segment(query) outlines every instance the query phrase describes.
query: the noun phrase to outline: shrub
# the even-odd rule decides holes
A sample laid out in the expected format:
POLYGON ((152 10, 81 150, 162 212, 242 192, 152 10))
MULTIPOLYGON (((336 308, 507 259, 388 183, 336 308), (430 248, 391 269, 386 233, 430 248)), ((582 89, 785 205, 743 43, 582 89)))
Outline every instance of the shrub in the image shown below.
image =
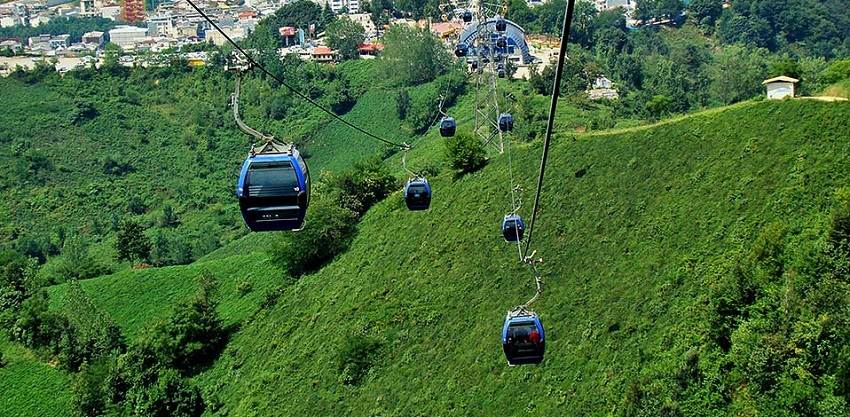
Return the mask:
POLYGON ((345 208, 355 213, 359 216, 363 214, 375 204, 383 199, 397 188, 397 180, 389 173, 380 160, 374 159, 363 162, 355 163, 354 169, 337 176, 328 177, 329 192, 341 207, 345 208))
POLYGON ((284 237, 276 242, 272 249, 271 255, 276 262, 282 265, 291 276, 297 277, 307 272, 314 271, 346 249, 355 231, 357 214, 348 209, 329 203, 324 203, 313 207, 309 213, 308 224, 305 229, 293 235, 284 237))
POLYGON ((0 351, 0 368, 4 368, 5 367, 7 363, 2 351, 0 351))
POLYGON ((465 132, 459 132, 454 137, 446 138, 445 145, 445 152, 452 168, 464 173, 468 173, 476 171, 482 168, 486 163, 486 151, 483 144, 475 137, 465 132))
POLYGON ((251 292, 253 288, 253 284, 249 281, 245 280, 241 280, 236 283, 236 290, 239 296, 243 297, 251 292))
POLYGON ((369 370, 380 353, 381 343, 377 340, 364 336, 358 335, 356 336, 347 338, 345 344, 339 353, 338 362, 338 368, 340 372, 340 377, 343 383, 347 385, 358 385, 369 370))

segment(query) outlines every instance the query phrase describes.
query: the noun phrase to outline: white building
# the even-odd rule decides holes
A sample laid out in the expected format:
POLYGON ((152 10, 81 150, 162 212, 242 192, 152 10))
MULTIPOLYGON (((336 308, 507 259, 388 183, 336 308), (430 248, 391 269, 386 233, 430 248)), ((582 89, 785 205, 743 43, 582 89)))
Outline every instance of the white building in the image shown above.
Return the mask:
POLYGON ((377 36, 377 29, 372 20, 370 14, 366 13, 353 13, 346 16, 351 19, 351 20, 360 24, 364 29, 366 40, 369 40, 377 36))
POLYGON ((141 28, 133 26, 119 26, 109 31, 110 42, 114 43, 122 48, 134 47, 135 43, 144 39, 147 35, 148 30, 145 28, 141 28))
POLYGON ((619 99, 619 94, 612 81, 603 75, 599 75, 592 84, 591 88, 587 92, 589 100, 598 100, 605 99, 614 100, 619 99))
POLYGON ((623 9, 630 15, 636 8, 636 0, 594 0, 594 4, 598 11, 603 11, 618 8, 618 7, 623 9))
POLYGON ((88 45, 92 45, 96 47, 102 46, 104 42, 104 32, 96 31, 91 31, 93 32, 88 32, 82 35, 82 43, 88 45))
POLYGON ((317 3, 322 6, 328 4, 334 13, 340 13, 340 11, 344 9, 347 10, 347 13, 360 13, 360 4, 359 0, 313 0, 317 3))
POLYGON ((100 13, 101 17, 109 19, 115 21, 120 14, 121 10, 120 6, 114 5, 116 6, 105 6, 100 9, 100 13))
POLYGON ((64 49, 68 47, 69 45, 70 34, 64 34, 62 35, 58 35, 51 38, 48 43, 52 49, 64 49))
POLYGON ((781 76, 765 80, 762 84, 766 86, 767 94, 767 98, 773 100, 781 100, 789 97, 793 98, 796 94, 796 85, 800 81, 797 79, 785 76, 781 76))
POLYGON ((148 31, 151 36, 159 35, 164 36, 173 36, 176 34, 175 25, 175 18, 170 14, 159 14, 151 16, 147 19, 148 25, 148 31))
MULTIPOLYGON (((236 41, 244 39, 248 34, 246 28, 240 25, 235 25, 231 26, 219 26, 232 40, 236 41)), ((206 30, 206 40, 211 42, 217 46, 221 46, 227 43, 227 39, 220 33, 216 30, 206 30)))

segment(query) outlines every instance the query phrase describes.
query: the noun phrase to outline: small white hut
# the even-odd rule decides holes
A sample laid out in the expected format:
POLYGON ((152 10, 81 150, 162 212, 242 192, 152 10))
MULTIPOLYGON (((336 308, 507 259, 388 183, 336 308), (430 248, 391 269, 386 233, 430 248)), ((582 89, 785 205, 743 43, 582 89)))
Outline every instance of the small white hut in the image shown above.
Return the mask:
POLYGON ((781 76, 765 80, 762 84, 766 86, 767 94, 767 98, 773 100, 780 100, 789 97, 796 97, 796 86, 800 80, 786 76, 781 76))

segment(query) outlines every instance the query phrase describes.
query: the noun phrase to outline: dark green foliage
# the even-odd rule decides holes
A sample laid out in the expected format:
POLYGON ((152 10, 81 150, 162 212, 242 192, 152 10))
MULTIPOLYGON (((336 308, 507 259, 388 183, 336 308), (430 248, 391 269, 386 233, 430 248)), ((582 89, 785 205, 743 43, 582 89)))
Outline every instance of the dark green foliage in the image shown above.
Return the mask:
POLYGON ((151 248, 151 244, 150 239, 145 235, 141 226, 134 220, 127 218, 122 221, 117 232, 116 248, 119 260, 125 260, 132 261, 145 260, 150 256, 151 248))
POLYGON ((198 280, 198 291, 191 300, 178 306, 169 318, 148 329, 125 354, 120 355, 105 380, 104 400, 132 416, 200 416, 206 409, 198 387, 189 381, 186 376, 211 363, 221 350, 226 340, 226 333, 216 310, 217 304, 216 294, 217 286, 215 277, 208 273, 202 273, 198 280))
POLYGON ((340 380, 346 385, 358 385, 362 380, 379 356, 382 345, 379 341, 373 338, 361 335, 357 335, 352 337, 347 338, 344 345, 340 351, 338 358, 338 369, 340 373, 340 380))
POLYGON ((102 264, 89 253, 89 236, 74 235, 65 239, 65 241, 60 252, 61 257, 54 261, 47 272, 42 275, 46 278, 48 283, 60 283, 69 280, 84 279, 108 273, 111 269, 106 265, 102 264))
POLYGON ((0 351, 0 369, 6 367, 7 363, 2 351, 0 351))
POLYGON ((353 169, 339 175, 331 175, 325 181, 329 187, 328 197, 333 200, 341 207, 361 216, 372 206, 385 198, 388 194, 397 189, 398 182, 377 159, 373 158, 356 164, 353 169))
POLYGON ((358 47, 365 41, 365 35, 364 28, 358 23, 346 17, 342 17, 335 20, 328 25, 326 32, 328 46, 339 51, 340 57, 345 60, 350 59, 355 59, 359 57, 358 47))
POLYGON ((118 162, 110 156, 103 161, 103 165, 102 170, 104 174, 109 175, 121 176, 125 175, 134 171, 133 166, 128 162, 118 162))
POLYGON ((716 22, 723 10, 721 2, 710 0, 691 0, 687 7, 689 13, 688 18, 698 25, 701 29, 707 32, 713 31, 716 22))
POLYGON ((460 131, 453 137, 445 138, 445 154, 452 168, 463 173, 468 173, 476 171, 482 168, 486 163, 486 151, 482 143, 479 138, 464 131, 460 131))
POLYGON ((832 63, 823 72, 820 77, 825 84, 832 84, 843 80, 850 79, 850 59, 843 60, 839 60, 832 63))
POLYGON ((636 0, 636 9, 635 14, 636 18, 644 21, 655 20, 675 19, 682 13, 684 6, 682 0, 636 0))
POLYGON ((806 0, 782 2, 774 2, 766 0, 740 0, 724 12, 718 22, 717 33, 720 40, 726 43, 743 43, 768 48, 774 51, 783 50, 790 52, 802 47, 811 55, 829 57, 846 55, 848 51, 846 40, 850 37, 850 16, 846 14, 846 4, 839 0, 806 0))
POLYGON ((159 226, 167 228, 172 228, 177 226, 180 224, 180 220, 176 213, 171 205, 165 204, 162 209, 163 213, 159 221, 159 226))
POLYGON ((283 119, 286 115, 288 111, 291 106, 291 103, 287 96, 276 96, 270 103, 268 108, 267 113, 269 117, 275 120, 279 120, 283 119))
POLYGON ((95 417, 104 415, 106 411, 107 401, 105 390, 105 381, 109 372, 110 366, 114 366, 114 357, 110 360, 106 359, 100 360, 90 364, 84 364, 73 378, 73 382, 71 386, 72 398, 72 406, 75 417, 95 417))
POLYGON ((438 76, 446 72, 451 64, 451 58, 441 42, 427 29, 412 28, 406 25, 394 25, 385 33, 384 42, 386 46, 380 59, 384 64, 386 78, 396 85, 407 86, 417 85, 433 80, 438 76))
POLYGON ((411 100, 410 96, 406 90, 402 89, 396 93, 395 102, 396 100, 396 109, 398 118, 402 120, 406 119, 409 110, 411 106, 411 100))
POLYGON ((271 255, 276 263, 283 266, 287 273, 293 277, 298 277, 305 273, 316 270, 346 249, 356 229, 356 213, 332 203, 318 203, 311 206, 307 219, 308 226, 301 231, 288 238, 282 238, 278 240, 271 250, 271 255))

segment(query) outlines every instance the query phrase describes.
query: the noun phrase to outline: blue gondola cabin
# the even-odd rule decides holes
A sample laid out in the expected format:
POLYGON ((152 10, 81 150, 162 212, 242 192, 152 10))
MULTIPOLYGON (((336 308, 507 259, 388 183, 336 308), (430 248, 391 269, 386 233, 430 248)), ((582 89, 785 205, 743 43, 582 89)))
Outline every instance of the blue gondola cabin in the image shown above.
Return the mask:
POLYGON ((252 151, 243 164, 237 185, 236 194, 238 198, 243 219, 251 231, 283 231, 298 230, 303 227, 309 202, 310 186, 309 172, 306 164, 295 147, 274 142, 269 142, 262 147, 259 152, 252 151))

